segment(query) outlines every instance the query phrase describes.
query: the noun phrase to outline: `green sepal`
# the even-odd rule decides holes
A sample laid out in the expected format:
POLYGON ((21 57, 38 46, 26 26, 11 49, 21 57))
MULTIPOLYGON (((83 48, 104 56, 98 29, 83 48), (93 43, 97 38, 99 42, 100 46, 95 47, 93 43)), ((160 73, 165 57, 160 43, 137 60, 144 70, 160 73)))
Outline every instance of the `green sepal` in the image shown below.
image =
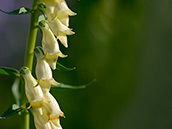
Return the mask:
POLYGON ((43 21, 48 22, 47 19, 46 15, 42 14, 41 14, 38 19, 38 23, 39 22, 43 21))
POLYGON ((0 117, 0 119, 4 119, 16 114, 22 111, 27 110, 27 106, 28 108, 30 104, 28 103, 26 103, 24 104, 20 106, 19 106, 15 104, 14 104, 5 111, 0 117))
POLYGON ((12 15, 18 15, 31 13, 33 11, 30 9, 25 7, 21 7, 21 8, 14 10, 10 12, 7 12, 0 9, 1 12, 12 15))
POLYGON ((75 70, 76 68, 77 67, 69 68, 68 68, 64 66, 58 62, 56 64, 56 69, 60 71, 66 71, 64 72, 75 70))
POLYGON ((14 104, 4 112, 0 117, 0 119, 4 119, 13 115, 25 109, 22 109, 24 108, 17 106, 19 105, 14 104))
POLYGON ((45 9, 46 7, 47 6, 43 3, 39 3, 41 4, 38 4, 38 8, 40 8, 45 9))
POLYGON ((20 75, 19 71, 13 68, 1 67, 0 70, 0 74, 5 75, 9 75, 16 76, 20 77, 20 75))
POLYGON ((43 3, 39 4, 38 3, 37 7, 42 14, 42 15, 39 16, 39 21, 38 19, 39 23, 41 21, 40 18, 43 20, 47 21, 48 19, 43 10, 46 8, 46 5, 43 3), (42 16, 43 16, 43 17, 42 18, 42 16))
POLYGON ((91 84, 96 81, 96 79, 92 81, 85 85, 75 86, 65 84, 61 83, 57 85, 51 85, 51 88, 54 89, 83 89, 90 85, 91 84))

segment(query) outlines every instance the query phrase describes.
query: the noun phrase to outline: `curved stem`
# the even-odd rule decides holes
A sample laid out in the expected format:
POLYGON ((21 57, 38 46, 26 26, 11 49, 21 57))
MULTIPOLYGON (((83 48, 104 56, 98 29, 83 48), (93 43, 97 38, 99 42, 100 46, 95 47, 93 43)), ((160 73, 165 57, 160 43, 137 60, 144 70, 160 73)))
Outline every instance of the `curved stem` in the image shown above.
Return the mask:
MULTIPOLYGON (((28 39, 27 46, 26 50, 25 61, 24 65, 27 66, 32 72, 33 59, 34 55, 33 51, 34 51, 36 41, 37 33, 38 30, 36 26, 38 26, 38 18, 40 13, 39 10, 35 10, 31 15, 30 26, 28 39)), ((21 129, 29 129, 30 127, 30 116, 28 112, 27 111, 23 111, 25 112, 22 112, 21 121, 21 129)), ((27 99, 26 98, 25 93, 24 86, 22 86, 21 91, 21 102, 22 104, 26 102, 27 99)), ((33 9, 36 5, 37 4, 37 0, 33 0, 33 7, 32 7, 33 9)))

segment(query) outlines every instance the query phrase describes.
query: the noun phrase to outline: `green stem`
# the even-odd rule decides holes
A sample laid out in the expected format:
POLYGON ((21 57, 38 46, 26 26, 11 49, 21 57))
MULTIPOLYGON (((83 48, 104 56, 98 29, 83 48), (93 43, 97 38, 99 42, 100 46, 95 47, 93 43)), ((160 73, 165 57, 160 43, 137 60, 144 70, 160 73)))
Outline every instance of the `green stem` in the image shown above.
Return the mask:
MULTIPOLYGON (((38 18, 40 14, 39 10, 35 10, 31 15, 30 26, 28 39, 27 46, 26 50, 25 61, 24 65, 27 66, 32 72, 33 59, 34 55, 33 51, 34 51, 36 40, 37 34, 38 28, 37 30, 38 22, 38 18)), ((30 127, 30 116, 28 112, 27 111, 23 111, 25 112, 22 112, 21 121, 21 129, 29 129, 30 127)), ((25 103, 27 99, 26 98, 24 91, 25 91, 23 86, 22 85, 21 92, 21 104, 25 103)), ((36 6, 37 2, 37 0, 33 0, 33 9, 36 6)))
MULTIPOLYGON (((31 71, 32 69, 33 59, 34 55, 33 51, 34 51, 36 40, 38 28, 37 29, 38 23, 38 18, 40 13, 39 10, 35 10, 31 15, 30 27, 28 40, 26 52, 25 59, 25 66, 27 66, 31 71)), ((36 3, 34 1, 33 4, 33 8, 34 8, 36 3)))

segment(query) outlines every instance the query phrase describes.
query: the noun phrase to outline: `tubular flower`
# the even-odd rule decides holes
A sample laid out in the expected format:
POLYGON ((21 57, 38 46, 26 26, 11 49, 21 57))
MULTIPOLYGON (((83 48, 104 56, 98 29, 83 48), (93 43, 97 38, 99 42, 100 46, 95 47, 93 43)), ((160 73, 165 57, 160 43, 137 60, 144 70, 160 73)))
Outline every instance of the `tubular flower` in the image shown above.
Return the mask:
POLYGON ((49 92, 50 88, 52 84, 54 85, 58 85, 59 83, 54 80, 52 76, 52 71, 49 65, 45 60, 44 57, 44 53, 41 47, 36 47, 34 51, 35 54, 37 58, 36 70, 36 74, 38 81, 38 83, 41 87, 44 93, 45 92, 49 92))
POLYGON ((31 106, 36 110, 38 110, 40 114, 42 114, 42 110, 43 102, 45 101, 41 87, 38 85, 36 88, 35 86, 37 83, 35 79, 31 74, 30 70, 26 67, 22 67, 24 68, 21 68, 20 73, 23 77, 25 81, 25 93, 28 100, 29 101, 31 106))
POLYGON ((57 17, 65 26, 69 26, 69 16, 73 16, 77 14, 75 13, 69 9, 65 1, 61 2, 60 1, 57 5, 56 3, 56 7, 54 11, 54 15, 55 13, 57 17))
POLYGON ((44 115, 45 113, 48 118, 48 121, 51 121, 51 127, 54 129, 61 129, 60 121, 59 117, 62 116, 64 117, 64 113, 61 110, 57 101, 56 100, 49 92, 52 83, 53 84, 58 84, 52 77, 52 73, 51 69, 49 65, 45 60, 44 57, 44 53, 41 47, 36 47, 34 51, 34 52, 36 55, 37 59, 36 70, 36 74, 37 78, 39 81, 39 85, 40 85, 43 92, 44 97, 47 101, 47 103, 43 103, 43 109, 44 115))
POLYGON ((46 8, 41 8, 41 9, 44 13, 47 16, 50 27, 52 30, 52 31, 60 41, 65 47, 68 47, 67 40, 67 36, 65 35, 71 35, 75 33, 70 29, 68 28, 69 24, 69 16, 73 16, 77 14, 75 13, 69 9, 65 1, 66 0, 42 0, 42 1, 46 6, 46 8))
POLYGON ((74 32, 62 23, 60 21, 56 16, 53 20, 49 21, 49 23, 53 33, 57 36, 57 40, 58 38, 62 44, 66 47, 68 47, 67 40, 67 36, 65 35, 70 35, 74 34, 74 32))
POLYGON ((50 102, 48 103, 44 103, 43 108, 44 106, 44 110, 49 117, 49 121, 50 119, 54 125, 58 127, 60 127, 60 122, 59 118, 60 116, 64 117, 64 114, 61 110, 59 106, 59 105, 54 97, 48 92, 44 94, 44 97, 50 102))
POLYGON ((36 128, 37 129, 52 129, 52 126, 48 120, 48 117, 44 112, 41 116, 36 110, 32 109, 31 111, 34 117, 34 121, 36 128))
POLYGON ((42 45, 44 53, 45 53, 45 58, 48 63, 51 67, 52 69, 56 69, 56 64, 58 57, 65 57, 67 56, 63 54, 59 49, 59 45, 55 37, 50 29, 48 24, 44 21, 40 21, 42 22, 39 22, 40 27, 43 33, 42 45))

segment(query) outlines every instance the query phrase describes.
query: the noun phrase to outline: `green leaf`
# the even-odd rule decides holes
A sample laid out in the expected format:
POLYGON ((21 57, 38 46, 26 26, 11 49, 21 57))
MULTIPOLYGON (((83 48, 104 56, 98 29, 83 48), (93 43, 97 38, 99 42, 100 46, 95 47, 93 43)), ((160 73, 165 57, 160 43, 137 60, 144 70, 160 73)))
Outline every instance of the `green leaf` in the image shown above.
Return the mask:
POLYGON ((30 103, 26 102, 28 103, 22 104, 24 105, 19 106, 15 104, 14 104, 5 111, 0 117, 0 119, 4 119, 11 116, 17 114, 15 113, 20 113, 22 111, 26 110, 28 113, 28 110, 27 110, 30 105, 30 103))
POLYGON ((70 68, 68 68, 64 66, 58 62, 56 64, 56 69, 60 71, 65 71, 65 72, 67 71, 71 71, 76 69, 76 67, 70 68))
POLYGON ((12 68, 2 67, 0 69, 0 74, 5 75, 19 76, 17 77, 21 76, 20 75, 19 71, 15 69, 12 68))
POLYGON ((74 86, 61 83, 58 85, 52 85, 50 86, 54 89, 83 89, 90 85, 91 84, 96 81, 96 79, 87 84, 86 85, 74 86))
POLYGON ((12 86, 12 92, 14 97, 16 101, 16 104, 19 105, 20 105, 21 96, 20 93, 19 88, 20 82, 20 78, 16 78, 12 86))
POLYGON ((4 119, 13 115, 23 110, 24 110, 24 108, 17 106, 19 105, 14 104, 4 112, 0 117, 0 119, 4 119))
POLYGON ((24 7, 17 9, 13 11, 9 12, 4 11, 0 9, 1 12, 12 15, 18 15, 31 13, 33 11, 31 9, 24 7))

